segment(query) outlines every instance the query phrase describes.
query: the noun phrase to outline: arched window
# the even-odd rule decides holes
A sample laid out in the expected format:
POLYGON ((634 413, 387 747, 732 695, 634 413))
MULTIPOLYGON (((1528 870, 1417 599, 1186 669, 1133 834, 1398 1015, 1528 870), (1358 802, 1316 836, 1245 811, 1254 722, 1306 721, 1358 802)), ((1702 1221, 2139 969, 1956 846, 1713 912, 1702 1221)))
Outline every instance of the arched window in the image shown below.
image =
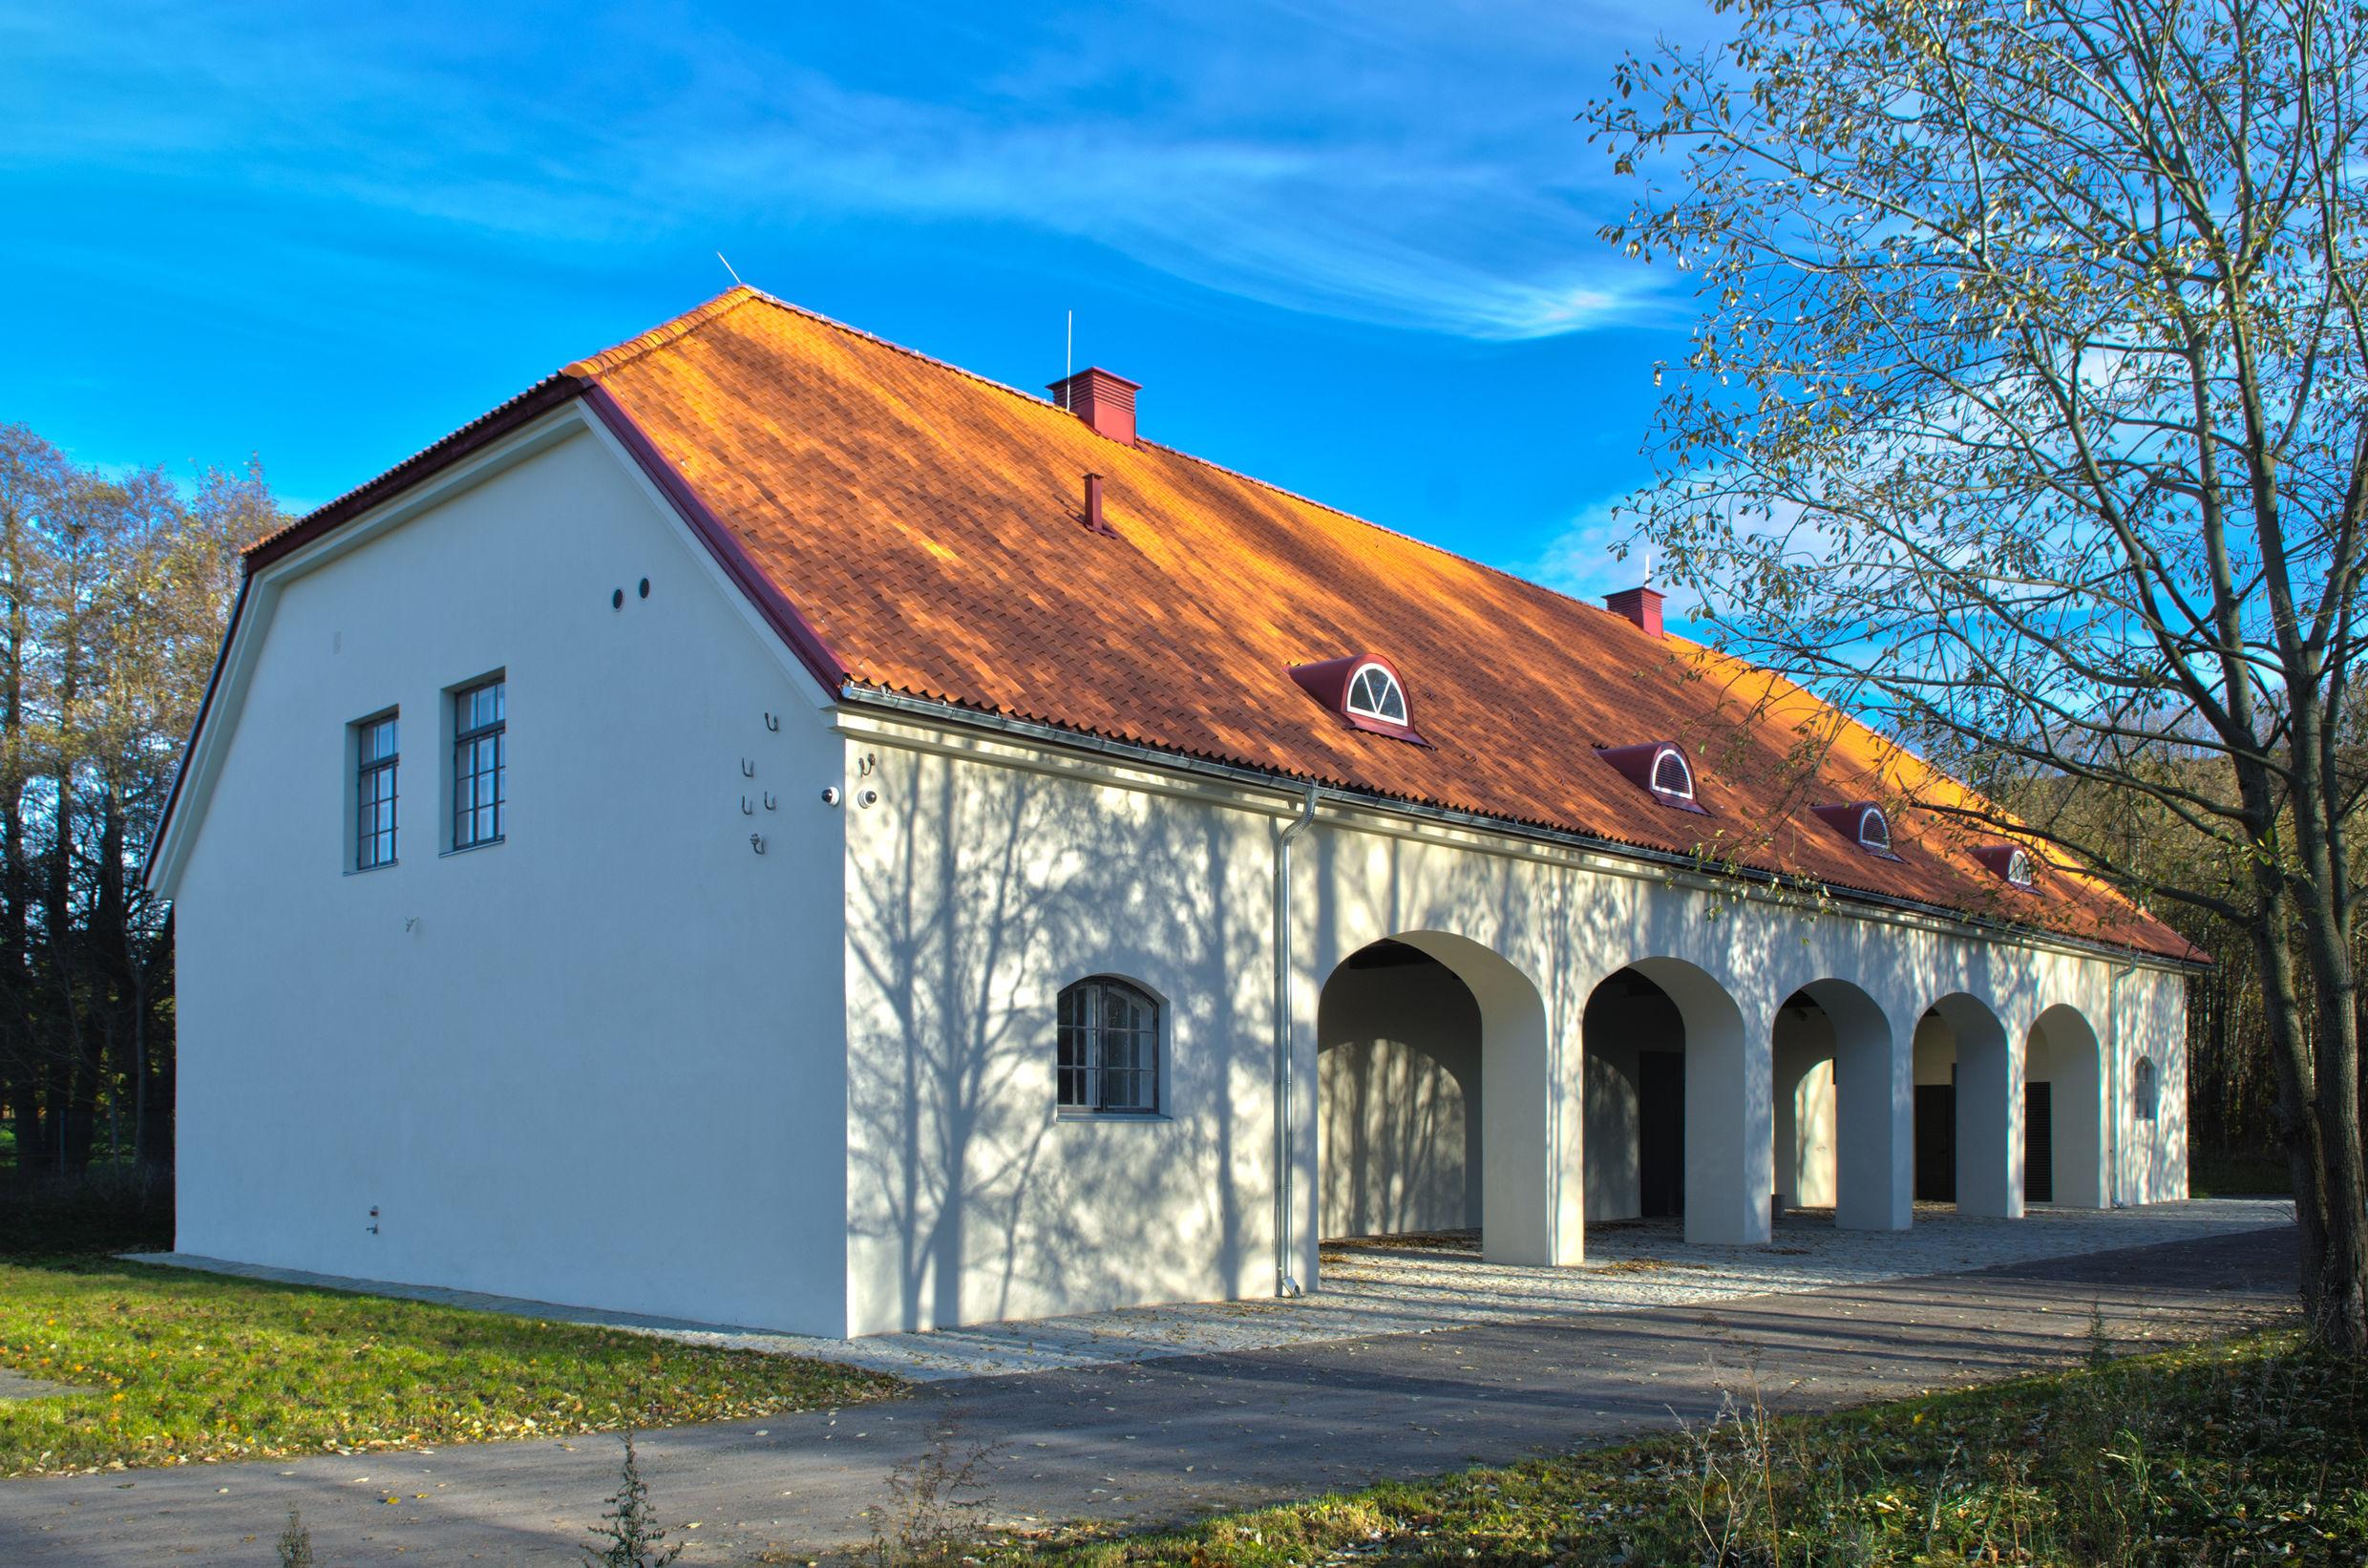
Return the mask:
POLYGON ((1891 854, 1892 848, 1891 832, 1886 816, 1878 807, 1867 806, 1862 811, 1858 821, 1857 836, 1860 846, 1878 854, 1891 854))
POLYGON ((1658 794, 1687 801, 1694 799, 1695 792, 1693 776, 1684 756, 1674 748, 1663 748, 1655 757, 1652 768, 1650 788, 1658 794))
POLYGON ((2133 1107, 2136 1120, 2152 1124, 2159 1118, 2159 1090, 2157 1069, 2149 1056, 2142 1056, 2137 1059, 2132 1077, 2133 1107))
POLYGON ((2007 880, 2016 887, 2030 888, 2035 881, 2035 869, 2030 855, 2018 847, 2009 855, 2004 875, 2007 880))
POLYGON ((1058 997, 1056 1103, 1064 1111, 1137 1114, 1156 1113, 1160 1104, 1160 1022, 1158 1002, 1136 986, 1113 977, 1096 976, 1069 985, 1058 997))
POLYGON ((1377 664, 1367 664, 1355 672, 1349 685, 1345 705, 1350 713, 1399 725, 1406 724, 1406 707, 1398 683, 1388 670, 1377 664))

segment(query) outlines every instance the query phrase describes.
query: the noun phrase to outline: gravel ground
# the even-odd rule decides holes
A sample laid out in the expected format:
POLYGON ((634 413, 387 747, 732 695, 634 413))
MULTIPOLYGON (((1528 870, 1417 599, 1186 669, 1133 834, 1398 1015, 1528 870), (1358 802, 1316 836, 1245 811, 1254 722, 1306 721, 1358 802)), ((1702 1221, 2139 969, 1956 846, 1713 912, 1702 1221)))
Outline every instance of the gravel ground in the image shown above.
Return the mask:
POLYGON ((1475 1232, 1333 1243, 1322 1251, 1321 1288, 1300 1300, 1195 1303, 844 1340, 732 1329, 377 1282, 354 1282, 173 1255, 145 1255, 143 1261, 294 1282, 328 1284, 523 1315, 614 1324, 688 1342, 813 1356, 879 1369, 920 1381, 1128 1364, 1169 1356, 1265 1349, 1576 1313, 1704 1303, 1768 1293, 1794 1293, 2227 1235, 2291 1223, 2291 1200, 2218 1197, 2105 1211, 2035 1207, 2021 1220, 1966 1219, 1947 1206, 1917 1207, 1913 1229, 1900 1234, 1837 1230, 1828 1210, 1785 1215, 1767 1246, 1688 1245, 1676 1220, 1590 1223, 1585 1264, 1561 1269, 1488 1263, 1478 1257, 1475 1232))

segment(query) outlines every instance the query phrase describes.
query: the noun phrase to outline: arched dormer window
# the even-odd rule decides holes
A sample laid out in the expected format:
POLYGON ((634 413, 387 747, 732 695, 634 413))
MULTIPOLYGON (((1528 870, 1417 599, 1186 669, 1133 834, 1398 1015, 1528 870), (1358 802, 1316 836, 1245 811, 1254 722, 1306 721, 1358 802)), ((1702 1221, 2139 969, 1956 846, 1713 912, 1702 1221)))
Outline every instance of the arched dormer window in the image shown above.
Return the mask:
POLYGON ((1888 818, 1879 807, 1868 806, 1859 815, 1857 825, 1857 838, 1861 847, 1877 854, 1888 854, 1892 852, 1892 838, 1888 818))
POLYGON ((1818 806, 1813 808, 1816 815, 1866 854, 1895 860, 1900 858, 1894 847, 1892 833, 1887 816, 1879 804, 1870 801, 1858 801, 1846 804, 1818 806))
POLYGON ((1288 671, 1294 681, 1308 694, 1354 729, 1427 746, 1427 742, 1411 724, 1411 705, 1404 680, 1388 660, 1375 654, 1361 654, 1295 666, 1288 671))
POLYGON ((1706 809, 1700 803, 1695 771, 1683 749, 1673 741, 1657 741, 1597 750, 1597 755, 1645 792, 1657 804, 1708 816, 1706 809))
POLYGON ((1141 988, 1112 976, 1095 976, 1072 984, 1059 993, 1057 1011, 1056 1103, 1060 1112, 1153 1115, 1160 1108, 1160 1004, 1141 988))
POLYGON ((1350 680, 1345 707, 1349 713, 1399 725, 1406 723, 1406 710, 1402 689, 1388 669, 1375 662, 1362 665, 1350 680))
POLYGON ((1983 865, 2017 889, 2031 890, 2036 884, 2039 869, 2037 859, 2021 845, 2008 843, 1997 843, 1977 847, 1972 853, 1983 865))

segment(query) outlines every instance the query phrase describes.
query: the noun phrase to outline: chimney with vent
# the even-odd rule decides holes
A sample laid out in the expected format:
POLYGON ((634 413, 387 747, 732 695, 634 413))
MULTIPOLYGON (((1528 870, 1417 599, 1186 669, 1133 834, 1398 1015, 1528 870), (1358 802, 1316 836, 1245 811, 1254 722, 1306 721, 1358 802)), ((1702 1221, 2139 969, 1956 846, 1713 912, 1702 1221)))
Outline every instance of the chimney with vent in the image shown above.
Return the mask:
POLYGON ((1608 608, 1631 621, 1648 635, 1658 638, 1663 636, 1662 612, 1663 594, 1648 585, 1641 585, 1606 596, 1605 602, 1608 608))
POLYGON ((1140 385, 1098 368, 1089 368, 1051 385, 1049 390, 1056 405, 1076 414, 1099 434, 1131 445, 1135 440, 1135 396, 1140 385))

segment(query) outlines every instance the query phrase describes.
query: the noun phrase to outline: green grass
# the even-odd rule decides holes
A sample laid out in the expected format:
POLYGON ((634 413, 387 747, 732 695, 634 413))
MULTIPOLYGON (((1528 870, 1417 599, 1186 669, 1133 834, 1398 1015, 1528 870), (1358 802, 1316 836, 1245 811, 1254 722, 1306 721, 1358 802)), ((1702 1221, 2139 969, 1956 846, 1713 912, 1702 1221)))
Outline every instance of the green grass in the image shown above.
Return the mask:
POLYGON ((965 1551, 1000 1568, 1110 1568, 1137 1564, 1222 1564, 1252 1568, 1350 1561, 1523 1565, 2042 1563, 2046 1564, 2358 1563, 2368 1552, 2368 1370, 2305 1351, 2292 1335, 2268 1333, 2067 1373, 1817 1417, 1767 1417, 1746 1390, 1723 1420, 1683 1434, 1563 1459, 1469 1472, 1222 1518, 1179 1531, 1110 1539, 1088 1535, 944 1550, 949 1563, 965 1551))
POLYGON ((35 1264, 0 1263, 0 1367, 91 1390, 71 1396, 0 1402, 0 1475, 27 1475, 657 1427, 848 1404, 899 1392, 900 1380, 818 1361, 679 1345, 631 1333, 357 1295, 202 1276, 98 1259, 35 1264))

